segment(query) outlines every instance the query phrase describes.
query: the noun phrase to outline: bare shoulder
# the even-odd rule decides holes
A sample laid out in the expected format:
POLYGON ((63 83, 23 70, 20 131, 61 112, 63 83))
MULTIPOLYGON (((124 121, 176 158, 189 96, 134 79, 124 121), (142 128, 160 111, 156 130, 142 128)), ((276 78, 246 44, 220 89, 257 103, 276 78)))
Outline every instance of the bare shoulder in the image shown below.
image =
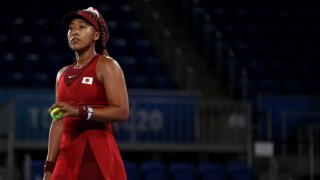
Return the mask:
POLYGON ((113 58, 109 56, 103 55, 102 55, 99 60, 97 66, 98 69, 101 70, 114 70, 121 69, 119 63, 113 58))
POLYGON ((118 62, 114 59, 112 57, 103 55, 103 57, 102 55, 97 63, 96 70, 96 71, 98 79, 99 79, 102 83, 103 79, 107 79, 109 77, 114 77, 112 78, 119 77, 124 77, 123 72, 118 62))
POLYGON ((65 66, 58 71, 56 79, 58 81, 63 73, 64 73, 69 66, 68 64, 67 66, 65 66))
POLYGON ((58 71, 58 74, 62 74, 65 70, 66 72, 66 69, 71 65, 67 65, 63 67, 58 71))

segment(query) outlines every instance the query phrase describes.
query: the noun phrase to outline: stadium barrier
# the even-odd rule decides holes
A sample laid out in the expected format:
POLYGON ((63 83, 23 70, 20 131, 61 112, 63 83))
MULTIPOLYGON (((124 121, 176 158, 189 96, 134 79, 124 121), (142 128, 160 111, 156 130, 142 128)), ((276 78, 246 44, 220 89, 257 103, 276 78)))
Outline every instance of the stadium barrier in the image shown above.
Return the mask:
MULTIPOLYGON (((193 152, 216 153, 232 153, 244 155, 249 163, 251 159, 251 111, 250 104, 241 102, 218 100, 203 100, 201 96, 197 92, 189 91, 155 91, 129 90, 130 113, 129 120, 125 123, 120 124, 118 130, 115 134, 121 151, 143 150, 152 152, 156 151, 161 152, 193 152)), ((12 149, 9 151, 13 153, 17 150, 46 150, 51 118, 47 110, 55 100, 53 91, 41 90, 0 90, 0 102, 11 102, 1 107, 2 114, 11 114, 14 116, 2 116, 1 121, 1 125, 8 121, 12 124, 6 129, 14 135, 11 141, 12 149)), ((15 168, 15 162, 11 158, 11 169, 15 168)))

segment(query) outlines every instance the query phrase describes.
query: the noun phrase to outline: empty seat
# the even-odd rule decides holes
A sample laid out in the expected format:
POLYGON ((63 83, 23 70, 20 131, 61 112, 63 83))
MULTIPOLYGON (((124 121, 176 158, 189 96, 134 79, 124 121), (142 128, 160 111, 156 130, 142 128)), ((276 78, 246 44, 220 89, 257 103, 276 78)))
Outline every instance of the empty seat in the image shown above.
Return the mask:
POLYGON ((33 37, 29 35, 25 35, 19 36, 15 35, 14 40, 14 49, 16 52, 25 53, 29 53, 33 52, 36 48, 33 37))
POLYGON ((35 53, 29 53, 27 54, 18 54, 19 65, 20 71, 27 74, 30 73, 38 72, 40 69, 40 62, 39 55, 35 53))
POLYGON ((8 35, 11 37, 19 37, 27 30, 26 28, 26 24, 25 19, 21 17, 9 16, 5 18, 5 22, 3 22, 7 25, 3 28, 7 28, 8 35))
POLYGON ((230 180, 253 180, 253 173, 251 169, 246 164, 238 163, 230 163, 227 168, 227 172, 230 178, 230 180))
POLYGON ((101 14, 104 16, 105 14, 107 16, 110 11, 110 7, 111 8, 109 4, 101 4, 99 9, 101 14))
POLYGON ((119 58, 118 57, 118 61, 123 71, 125 76, 127 77, 131 77, 137 75, 138 73, 139 67, 138 62, 136 58, 132 56, 123 56, 119 58))
POLYGON ((248 75, 253 78, 257 79, 261 78, 265 78, 270 77, 268 66, 269 65, 265 62, 257 60, 247 60, 249 61, 245 63, 245 67, 246 66, 248 71, 248 75))
POLYGON ((111 37, 110 42, 114 40, 112 39, 117 39, 121 37, 122 37, 122 35, 119 30, 120 28, 118 24, 118 22, 110 20, 106 22, 107 24, 109 33, 111 37))
POLYGON ((155 52, 154 53, 154 49, 150 41, 147 39, 141 38, 143 39, 137 39, 133 41, 133 50, 136 56, 142 58, 151 57, 149 56, 154 56, 155 52))
POLYGON ((109 42, 110 48, 109 52, 111 56, 116 58, 118 57, 125 56, 129 56, 130 54, 129 42, 125 39, 120 38, 116 39, 110 39, 110 44, 109 42))
POLYGON ((0 54, 0 66, 2 69, 0 72, 1 76, 7 74, 5 73, 11 72, 16 70, 16 57, 14 53, 11 53, 7 52, 9 53, 4 53, 0 54))
POLYGON ((42 35, 35 37, 35 38, 37 49, 39 53, 42 52, 54 52, 58 49, 56 48, 61 44, 58 44, 56 38, 54 36, 46 35, 42 35))
POLYGON ((310 94, 314 95, 315 94, 320 94, 320 83, 319 85, 318 80, 311 80, 307 81, 307 90, 310 94))
POLYGON ((133 14, 131 6, 127 4, 121 3, 114 3, 111 9, 110 14, 114 15, 114 16, 119 22, 132 21, 134 18, 134 14, 133 14))
POLYGON ((131 41, 134 40, 141 38, 145 37, 144 36, 144 32, 143 34, 142 28, 140 23, 136 21, 127 21, 129 22, 125 22, 122 26, 125 38, 131 40, 131 41))
POLYGON ((146 74, 146 75, 151 76, 158 76, 163 74, 164 73, 164 69, 163 65, 160 60, 156 57, 149 57, 142 59, 142 62, 144 70, 146 74))
POLYGON ((0 34, 0 51, 2 52, 7 49, 7 43, 9 42, 9 38, 8 35, 4 34, 0 34))
POLYGON ((223 166, 220 164, 211 162, 209 163, 201 163, 199 166, 199 171, 202 180, 224 180, 225 178, 225 172, 223 166))
POLYGON ((70 63, 67 61, 65 56, 57 53, 45 53, 40 56, 40 60, 43 65, 44 69, 43 70, 49 74, 55 74, 64 66, 70 63))
POLYGON ((170 167, 170 171, 172 179, 173 180, 196 180, 196 170, 193 164, 184 162, 173 162, 172 164, 171 162, 169 169, 170 167))
POLYGON ((1 83, 3 86, 8 87, 23 87, 24 85, 24 78, 21 72, 13 71, 11 72, 10 72, 0 77, 1 83))
POLYGON ((37 34, 37 36, 44 35, 48 35, 49 31, 49 24, 48 19, 44 18, 37 18, 33 20, 31 24, 30 31, 33 33, 37 34))
POLYGON ((26 74, 24 74, 26 84, 25 85, 29 87, 40 88, 46 88, 51 86, 54 87, 54 83, 50 80, 50 76, 46 73, 38 72, 30 72, 26 74))
POLYGON ((167 174, 167 170, 165 164, 159 161, 146 161, 141 164, 141 170, 143 178, 143 180, 164 180, 168 179, 167 174))
MULTIPOLYGON (((7 15, 0 19, 0 24, 4 27, 0 33, 0 65, 4 69, 0 74, 7 74, 1 78, 1 83, 10 86, 23 85, 32 86, 33 83, 36 86, 42 85, 45 79, 49 79, 50 85, 55 78, 58 71, 64 66, 71 63, 75 58, 71 58, 66 59, 69 54, 74 57, 74 52, 69 46, 66 37, 68 29, 63 27, 61 18, 65 15, 67 10, 84 8, 69 2, 62 9, 60 4, 55 2, 44 2, 32 3, 19 2, 18 4, 10 1, 11 6, 18 7, 18 9, 8 6, 4 7, 2 14, 7 15), (2 61, 9 51, 15 59, 2 61), (34 77, 38 79, 31 80, 27 76, 33 76, 27 72, 37 72, 34 77), (36 11, 29 8, 36 7, 36 11)), ((110 56, 116 60, 123 56, 130 57, 121 65, 124 71, 130 85, 136 88, 148 88, 152 87, 148 76, 143 66, 143 62, 146 57, 155 57, 153 46, 146 36, 144 29, 134 16, 131 6, 123 1, 113 0, 107 3, 105 2, 98 2, 97 7, 106 19, 110 35, 110 39, 107 45, 110 56)), ((168 78, 160 77, 155 80, 156 84, 160 84, 159 87, 169 87, 168 78)), ((150 63, 149 69, 158 75, 158 68, 159 64, 153 64, 154 69, 150 63)), ((84 4, 90 3, 87 0, 84 4)))
POLYGON ((128 87, 131 88, 142 89, 146 89, 150 88, 150 84, 149 79, 147 76, 141 75, 134 75, 136 76, 128 77, 127 79, 128 87))
POLYGON ((137 164, 133 162, 129 161, 125 161, 124 164, 126 172, 127 180, 137 180, 141 179, 139 177, 139 170, 137 164))
POLYGON ((154 76, 152 79, 152 87, 156 89, 174 89, 175 87, 173 81, 170 76, 164 75, 157 75, 159 76, 154 76))

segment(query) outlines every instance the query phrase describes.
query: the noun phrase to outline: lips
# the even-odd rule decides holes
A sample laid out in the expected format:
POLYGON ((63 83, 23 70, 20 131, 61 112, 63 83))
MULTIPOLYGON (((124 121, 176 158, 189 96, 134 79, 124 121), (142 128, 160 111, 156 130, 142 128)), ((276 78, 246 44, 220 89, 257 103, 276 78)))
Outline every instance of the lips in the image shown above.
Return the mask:
POLYGON ((79 42, 80 40, 77 38, 71 38, 70 42, 75 43, 79 42))

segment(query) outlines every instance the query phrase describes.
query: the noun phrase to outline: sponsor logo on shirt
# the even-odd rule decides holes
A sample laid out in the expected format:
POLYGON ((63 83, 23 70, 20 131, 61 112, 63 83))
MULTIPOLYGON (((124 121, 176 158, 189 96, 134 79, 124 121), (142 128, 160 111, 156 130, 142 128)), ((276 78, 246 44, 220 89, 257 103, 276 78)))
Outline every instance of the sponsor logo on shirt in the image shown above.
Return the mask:
POLYGON ((92 85, 93 81, 93 77, 83 77, 82 82, 82 84, 85 84, 92 85))

